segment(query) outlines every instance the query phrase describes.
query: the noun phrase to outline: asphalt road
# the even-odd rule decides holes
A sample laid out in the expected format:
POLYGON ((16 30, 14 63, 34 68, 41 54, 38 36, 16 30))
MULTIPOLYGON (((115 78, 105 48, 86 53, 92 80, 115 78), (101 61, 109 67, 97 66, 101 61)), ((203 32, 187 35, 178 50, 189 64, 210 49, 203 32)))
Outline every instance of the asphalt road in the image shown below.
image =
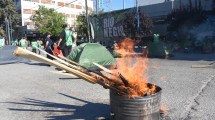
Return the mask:
MULTIPOLYGON (((102 116, 110 119, 109 93, 108 89, 105 89, 99 85, 91 84, 75 77, 67 76, 52 73, 49 71, 56 71, 54 67, 49 67, 36 62, 32 62, 28 64, 22 63, 0 65, 0 120, 42 120, 46 119, 61 120, 95 120, 96 117, 102 116)), ((191 68, 191 65, 208 64, 214 62, 215 58, 215 54, 206 55, 178 54, 173 60, 157 59, 149 59, 149 70, 148 74, 150 82, 154 83, 162 88, 162 99, 161 104, 167 109, 167 116, 172 120, 215 120, 215 93, 214 95, 215 88, 215 68, 191 68)))

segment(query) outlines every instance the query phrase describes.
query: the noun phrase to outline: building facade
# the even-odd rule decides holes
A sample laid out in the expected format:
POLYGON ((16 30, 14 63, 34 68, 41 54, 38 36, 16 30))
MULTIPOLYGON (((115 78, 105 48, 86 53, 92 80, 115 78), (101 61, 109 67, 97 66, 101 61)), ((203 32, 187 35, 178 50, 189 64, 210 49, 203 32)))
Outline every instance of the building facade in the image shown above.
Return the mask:
MULTIPOLYGON (((57 12, 62 13, 66 16, 66 23, 70 25, 71 26, 75 26, 75 21, 78 15, 81 13, 85 12, 85 0, 14 0, 16 7, 17 10, 21 16, 21 26, 22 26, 19 31, 21 31, 23 34, 23 31, 27 31, 34 30, 35 28, 34 22, 30 20, 30 18, 34 13, 35 15, 35 11, 38 10, 39 6, 44 6, 48 8, 52 8, 56 10, 57 12)), ((93 0, 89 0, 87 1, 88 5, 88 10, 89 12, 93 10, 93 0)))
POLYGON ((163 21, 166 19, 167 15, 169 15, 173 10, 187 8, 191 7, 192 8, 199 8, 197 7, 201 6, 202 10, 207 11, 212 11, 214 8, 214 4, 215 6, 214 0, 138 0, 134 0, 134 4, 136 7, 136 1, 137 1, 139 7, 142 7, 143 12, 145 13, 152 18, 153 18, 154 24, 153 31, 154 31, 161 34, 165 35, 166 34, 167 24, 162 22, 163 21))

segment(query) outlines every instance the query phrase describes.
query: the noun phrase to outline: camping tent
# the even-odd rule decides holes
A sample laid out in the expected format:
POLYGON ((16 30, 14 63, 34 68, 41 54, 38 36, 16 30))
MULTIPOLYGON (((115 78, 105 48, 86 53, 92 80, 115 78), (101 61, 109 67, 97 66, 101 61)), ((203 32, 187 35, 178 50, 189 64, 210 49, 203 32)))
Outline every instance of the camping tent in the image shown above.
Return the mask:
POLYGON ((96 67, 93 64, 93 62, 97 63, 104 66, 109 66, 113 65, 116 61, 113 57, 111 53, 103 46, 97 43, 84 43, 78 46, 72 51, 68 57, 70 59, 78 63, 83 66, 88 67, 96 67))

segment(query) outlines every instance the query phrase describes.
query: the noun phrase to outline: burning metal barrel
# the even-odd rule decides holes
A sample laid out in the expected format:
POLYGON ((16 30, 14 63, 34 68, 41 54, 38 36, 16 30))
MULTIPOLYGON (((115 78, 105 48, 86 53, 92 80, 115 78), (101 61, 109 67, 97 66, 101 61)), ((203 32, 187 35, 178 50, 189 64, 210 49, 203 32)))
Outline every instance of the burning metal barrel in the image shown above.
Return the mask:
MULTIPOLYGON (((152 94, 148 96, 140 97, 130 98, 126 96, 120 96, 119 94, 112 90, 110 90, 110 100, 111 112, 113 116, 114 120, 159 120, 160 112, 161 91, 161 88, 157 86, 156 87, 156 93, 152 94)), ((147 84, 150 85, 152 84, 147 84)))

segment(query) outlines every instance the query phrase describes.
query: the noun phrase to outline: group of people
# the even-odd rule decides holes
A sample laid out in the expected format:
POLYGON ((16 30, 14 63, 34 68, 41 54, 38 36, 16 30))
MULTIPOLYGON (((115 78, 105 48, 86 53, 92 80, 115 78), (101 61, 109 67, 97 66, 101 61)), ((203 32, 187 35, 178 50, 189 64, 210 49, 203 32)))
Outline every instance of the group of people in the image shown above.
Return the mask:
MULTIPOLYGON (((16 40, 11 44, 15 46, 19 46, 23 48, 23 49, 27 49, 28 46, 31 46, 32 48, 32 52, 37 53, 37 48, 41 49, 42 43, 42 39, 41 38, 33 39, 32 41, 28 41, 24 35, 19 41, 17 40, 16 40)), ((40 50, 38 50, 38 54, 40 54, 40 50)))
MULTIPOLYGON (((73 49, 76 47, 76 36, 74 32, 74 29, 70 27, 67 24, 63 26, 63 29, 61 33, 58 41, 57 42, 57 49, 62 50, 62 52, 65 58, 66 57, 67 57, 72 50, 73 49)), ((51 37, 51 33, 49 32, 47 32, 45 40, 45 43, 44 48, 46 52, 53 55, 54 42, 52 41, 50 37, 51 37)), ((51 56, 47 55, 47 58, 52 59, 54 59, 51 56)))

